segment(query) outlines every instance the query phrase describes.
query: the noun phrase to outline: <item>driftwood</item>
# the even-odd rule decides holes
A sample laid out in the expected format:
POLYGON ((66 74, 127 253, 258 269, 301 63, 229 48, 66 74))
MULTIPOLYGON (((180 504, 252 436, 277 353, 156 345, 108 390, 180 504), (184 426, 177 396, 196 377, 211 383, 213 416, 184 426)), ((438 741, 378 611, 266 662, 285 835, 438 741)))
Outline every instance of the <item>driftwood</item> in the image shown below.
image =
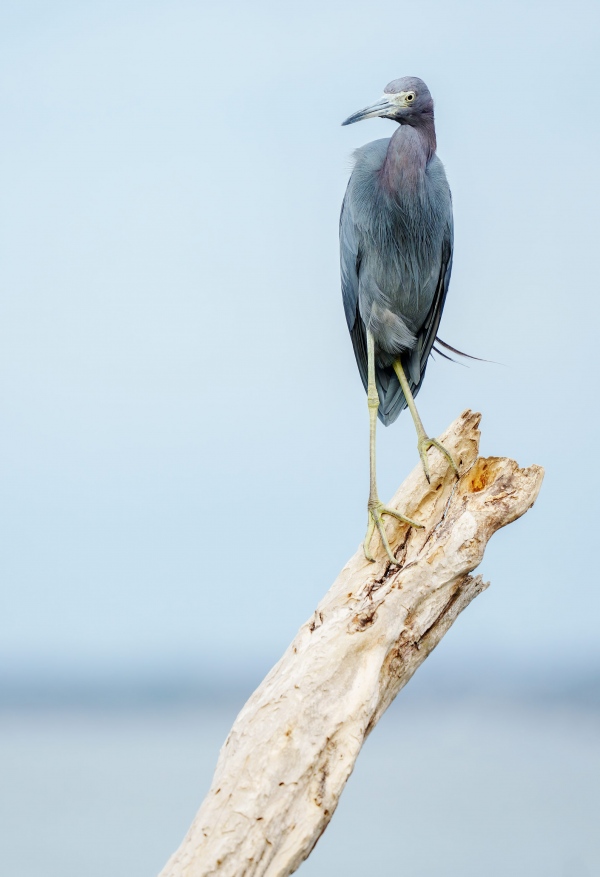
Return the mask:
POLYGON ((412 529, 388 516, 387 534, 400 566, 391 566, 379 545, 376 563, 367 563, 360 548, 341 573, 309 621, 302 626, 286 653, 243 707, 221 751, 212 786, 182 844, 159 877, 187 877, 261 875, 280 877, 293 873, 312 850, 332 816, 365 739, 394 698, 472 599, 488 586, 480 578, 468 574, 480 564, 488 540, 495 531, 518 518, 534 504, 544 473, 537 465, 524 470, 507 458, 478 458, 480 415, 465 411, 440 438, 456 459, 461 475, 458 482, 440 453, 430 450, 431 484, 427 484, 419 464, 398 491, 390 504, 425 525, 424 529, 412 529))

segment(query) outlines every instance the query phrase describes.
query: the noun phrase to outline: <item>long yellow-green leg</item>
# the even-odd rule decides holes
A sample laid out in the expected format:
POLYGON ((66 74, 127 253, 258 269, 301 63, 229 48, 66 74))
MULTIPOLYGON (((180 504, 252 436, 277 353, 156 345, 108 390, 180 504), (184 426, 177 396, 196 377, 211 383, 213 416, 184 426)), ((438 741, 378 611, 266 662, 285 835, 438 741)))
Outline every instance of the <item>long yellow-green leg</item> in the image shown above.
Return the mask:
POLYGON ((458 469, 452 456, 446 448, 439 442, 435 439, 429 438, 426 433, 415 405, 414 398, 410 389, 409 384, 402 366, 400 360, 396 360, 393 365, 394 370, 399 381, 413 419, 417 434, 418 440, 417 446, 422 463, 426 479, 430 483, 430 478, 429 467, 427 457, 427 450, 432 447, 436 447, 448 460, 450 465, 458 478, 459 474, 458 469))
POLYGON ((424 526, 404 516, 394 509, 385 506, 379 501, 376 482, 376 426, 379 403, 379 398, 375 378, 375 363, 374 340, 372 333, 367 330, 368 372, 368 389, 367 394, 370 423, 370 488, 368 506, 368 527, 363 546, 366 559, 372 562, 376 559, 370 554, 370 543, 376 526, 387 555, 391 563, 396 564, 398 563, 390 547, 383 525, 382 518, 383 514, 389 514, 401 521, 415 527, 424 526))

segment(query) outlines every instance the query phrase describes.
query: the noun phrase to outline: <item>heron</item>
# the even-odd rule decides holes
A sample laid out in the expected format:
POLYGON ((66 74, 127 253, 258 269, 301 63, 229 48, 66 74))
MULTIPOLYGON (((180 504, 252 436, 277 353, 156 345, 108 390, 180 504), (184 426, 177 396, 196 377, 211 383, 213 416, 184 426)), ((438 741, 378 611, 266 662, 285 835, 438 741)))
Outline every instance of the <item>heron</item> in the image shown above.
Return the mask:
POLYGON ((433 98, 421 78, 406 76, 388 83, 380 100, 348 117, 342 124, 346 125, 378 116, 399 123, 392 137, 373 141, 357 149, 340 216, 340 251, 342 291, 345 314, 361 379, 366 390, 370 424, 370 483, 367 530, 363 545, 365 558, 372 562, 371 541, 376 528, 390 563, 398 564, 385 533, 382 518, 388 514, 415 528, 423 525, 380 502, 376 481, 376 418, 386 426, 394 422, 405 407, 409 408, 417 433, 417 448, 428 483, 430 475, 427 453, 433 447, 443 454, 457 477, 459 472, 451 454, 439 441, 427 435, 414 401, 423 381, 428 361, 436 337, 450 281, 453 249, 453 220, 451 195, 444 168, 437 155, 433 98))

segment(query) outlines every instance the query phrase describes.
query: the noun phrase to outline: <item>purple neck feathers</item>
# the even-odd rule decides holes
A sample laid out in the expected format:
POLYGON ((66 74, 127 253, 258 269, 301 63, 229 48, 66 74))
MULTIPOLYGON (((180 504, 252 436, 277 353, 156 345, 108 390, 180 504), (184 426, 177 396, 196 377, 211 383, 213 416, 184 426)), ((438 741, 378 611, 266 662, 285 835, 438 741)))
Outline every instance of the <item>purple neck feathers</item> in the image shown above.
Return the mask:
POLYGON ((433 113, 419 116, 417 124, 400 124, 390 141, 384 163, 381 169, 381 180, 383 184, 390 192, 395 193, 401 190, 418 188, 428 163, 436 149, 436 140, 433 113))

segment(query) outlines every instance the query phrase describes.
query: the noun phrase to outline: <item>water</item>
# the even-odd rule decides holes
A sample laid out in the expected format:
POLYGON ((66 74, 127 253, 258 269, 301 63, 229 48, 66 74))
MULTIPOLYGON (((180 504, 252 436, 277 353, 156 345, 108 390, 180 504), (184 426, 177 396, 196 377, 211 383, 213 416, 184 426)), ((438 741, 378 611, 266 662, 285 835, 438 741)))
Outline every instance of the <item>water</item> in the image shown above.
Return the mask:
MULTIPOLYGON (((367 742, 329 828, 299 873, 306 877, 361 877, 365 875, 425 877, 590 877, 600 874, 600 711, 556 704, 530 706, 466 700, 449 703, 396 702, 367 742)), ((210 783, 216 757, 239 705, 171 707, 125 711, 30 710, 2 715, 0 804, 2 873, 17 877, 153 877, 180 842, 210 783)))

